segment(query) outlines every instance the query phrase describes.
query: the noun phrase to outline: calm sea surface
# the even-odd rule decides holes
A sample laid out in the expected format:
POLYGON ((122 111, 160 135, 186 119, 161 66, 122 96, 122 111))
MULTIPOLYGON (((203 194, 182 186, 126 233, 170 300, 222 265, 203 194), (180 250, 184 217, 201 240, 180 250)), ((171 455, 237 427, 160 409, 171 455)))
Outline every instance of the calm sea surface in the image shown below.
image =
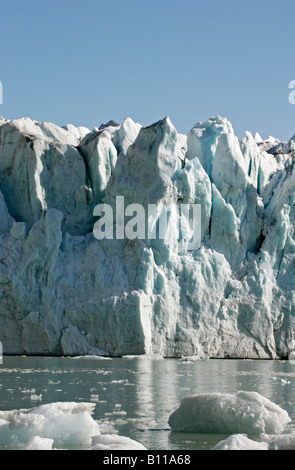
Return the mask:
POLYGON ((295 432, 295 365, 292 361, 238 360, 196 360, 166 359, 142 357, 103 359, 91 358, 4 357, 0 369, 0 410, 8 410, 24 408, 28 409, 41 404, 63 401, 88 402, 96 403, 94 419, 98 420, 102 432, 111 433, 116 432, 140 442, 149 450, 173 450, 210 449, 228 435, 221 435, 172 433, 169 429, 168 420, 171 413, 177 408, 184 397, 192 394, 213 392, 234 393, 240 390, 258 392, 286 410, 292 419, 292 423, 286 432, 295 432))

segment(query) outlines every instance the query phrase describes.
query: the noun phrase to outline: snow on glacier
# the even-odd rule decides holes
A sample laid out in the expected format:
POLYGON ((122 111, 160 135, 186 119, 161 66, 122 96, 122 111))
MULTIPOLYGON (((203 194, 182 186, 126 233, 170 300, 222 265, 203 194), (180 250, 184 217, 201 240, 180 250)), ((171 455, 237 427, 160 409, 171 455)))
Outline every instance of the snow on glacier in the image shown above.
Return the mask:
POLYGON ((190 356, 224 358, 286 358, 294 349, 295 238, 294 233, 294 137, 286 144, 272 137, 265 140, 248 132, 239 140, 227 119, 216 116, 194 126, 187 134, 179 134, 168 117, 146 128, 128 118, 120 125, 113 123, 91 130, 69 124, 62 128, 50 123, 40 123, 31 119, 0 120, 0 338, 4 354, 109 355, 159 354, 163 356, 190 356), (177 243, 165 239, 97 240, 92 232, 95 223, 94 208, 101 203, 110 204, 116 216, 116 196, 124 197, 125 204, 139 203, 146 209, 149 204, 201 204, 201 246, 193 251, 180 251, 177 243))

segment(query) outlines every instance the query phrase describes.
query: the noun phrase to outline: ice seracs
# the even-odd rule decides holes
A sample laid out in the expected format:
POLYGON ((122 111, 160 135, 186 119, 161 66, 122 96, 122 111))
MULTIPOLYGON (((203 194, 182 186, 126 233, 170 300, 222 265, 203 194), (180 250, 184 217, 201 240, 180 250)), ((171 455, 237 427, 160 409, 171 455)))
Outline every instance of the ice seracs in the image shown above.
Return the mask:
POLYGON ((51 123, 40 123, 28 118, 0 121, 0 337, 4 354, 124 355, 135 354, 159 354, 163 356, 189 356, 225 358, 285 358, 293 351, 295 278, 293 272, 295 239, 294 230, 294 137, 286 144, 272 137, 265 140, 248 132, 239 140, 227 118, 216 116, 194 126, 186 135, 178 133, 168 116, 149 126, 142 126, 127 117, 122 124, 113 123, 93 130, 68 124, 62 128, 51 123), (182 252, 176 243, 158 239, 130 240, 96 240, 92 232, 95 223, 94 208, 101 203, 107 203, 115 209, 116 196, 123 196, 126 204, 139 203, 145 208, 150 204, 200 204, 202 213, 201 244, 197 250, 182 252))

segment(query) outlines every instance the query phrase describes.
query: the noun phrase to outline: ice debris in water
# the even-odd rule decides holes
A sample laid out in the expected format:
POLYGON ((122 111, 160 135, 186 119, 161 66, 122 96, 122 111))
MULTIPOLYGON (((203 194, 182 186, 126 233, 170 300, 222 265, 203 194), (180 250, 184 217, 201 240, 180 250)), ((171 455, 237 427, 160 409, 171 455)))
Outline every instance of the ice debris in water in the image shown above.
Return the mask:
POLYGON ((137 442, 129 438, 120 436, 113 435, 109 435, 105 434, 106 435, 97 435, 92 438, 92 445, 91 450, 148 450, 144 446, 137 442))
POLYGON ((240 450, 246 451, 253 450, 269 450, 269 445, 265 442, 255 441, 242 434, 238 434, 227 437, 228 438, 219 442, 212 450, 231 450, 229 451, 240 450))
POLYGON ((220 450, 224 451, 229 450, 295 450, 295 434, 269 435, 262 433, 260 436, 260 440, 255 441, 242 434, 237 434, 230 436, 226 439, 219 442, 212 450, 220 450))
POLYGON ((198 433, 237 433, 256 434, 265 433, 280 434, 291 421, 291 419, 286 411, 266 398, 255 392, 250 392, 240 391, 235 394, 221 393, 214 393, 200 394, 184 398, 179 408, 170 415, 169 420, 169 424, 172 431, 198 433))
POLYGON ((24 409, 8 411, 0 411, 0 447, 3 448, 30 450, 48 450, 56 448, 67 449, 92 449, 97 450, 109 448, 113 450, 118 449, 122 450, 145 449, 142 445, 129 438, 113 435, 109 435, 105 436, 100 433, 99 425, 91 416, 95 407, 94 403, 58 402, 56 403, 46 404, 30 409, 24 409))

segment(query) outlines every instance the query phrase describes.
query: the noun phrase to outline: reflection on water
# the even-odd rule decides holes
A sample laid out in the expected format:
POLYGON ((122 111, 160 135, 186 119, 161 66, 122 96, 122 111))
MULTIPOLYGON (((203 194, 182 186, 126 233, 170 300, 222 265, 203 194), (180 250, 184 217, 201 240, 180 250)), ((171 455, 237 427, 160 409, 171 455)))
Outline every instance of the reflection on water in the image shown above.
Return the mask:
POLYGON ((143 357, 103 359, 89 358, 5 357, 0 368, 0 410, 7 410, 32 407, 40 404, 61 401, 83 401, 96 403, 94 418, 99 421, 102 432, 117 432, 140 442, 150 450, 171 449, 189 450, 194 449, 210 449, 227 435, 204 435, 177 433, 170 433, 168 422, 170 414, 177 408, 184 397, 192 394, 213 392, 234 393, 240 390, 257 392, 286 409, 295 424, 295 365, 290 361, 208 360, 193 361, 189 360, 152 358, 143 357))

